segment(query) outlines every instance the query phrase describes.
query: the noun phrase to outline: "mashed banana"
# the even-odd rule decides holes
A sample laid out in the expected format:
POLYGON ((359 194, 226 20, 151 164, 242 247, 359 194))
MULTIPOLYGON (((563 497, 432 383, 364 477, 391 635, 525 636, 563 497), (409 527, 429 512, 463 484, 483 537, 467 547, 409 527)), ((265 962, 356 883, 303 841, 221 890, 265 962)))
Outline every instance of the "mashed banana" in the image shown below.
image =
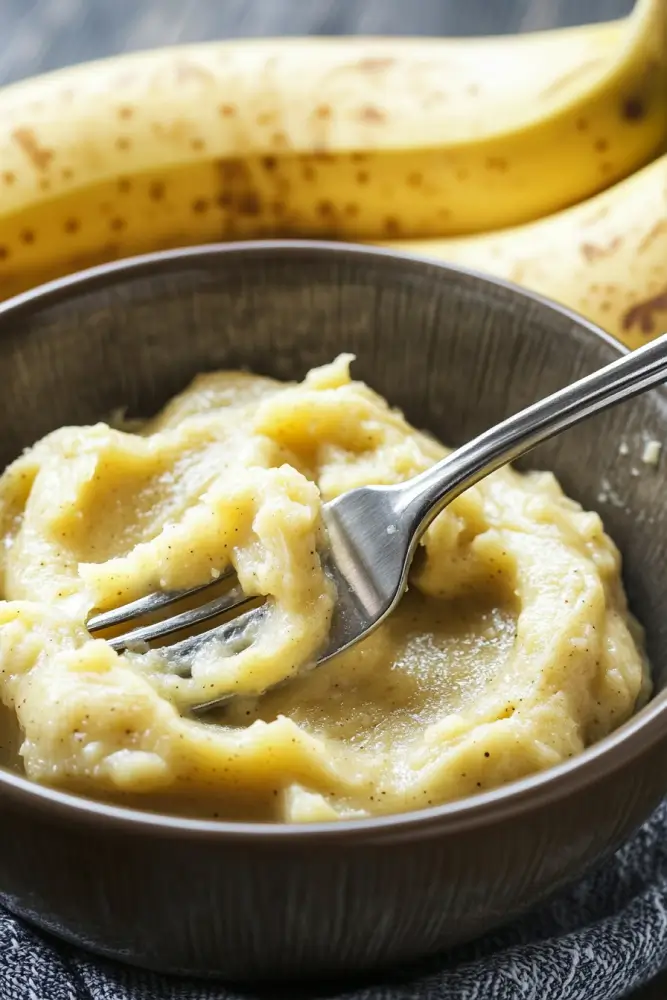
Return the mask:
POLYGON ((198 815, 306 821, 405 811, 465 796, 549 767, 575 754, 622 723, 649 693, 649 678, 639 630, 627 611, 617 551, 598 518, 564 496, 553 476, 501 470, 459 498, 432 523, 415 562, 408 594, 386 624, 359 646, 316 671, 297 676, 326 640, 335 596, 320 564, 322 502, 363 483, 399 483, 445 455, 444 447, 412 427, 364 384, 350 381, 347 355, 293 386, 238 372, 201 375, 156 418, 130 431, 103 425, 61 428, 35 445, 5 471, 0 487, 0 696, 19 721, 23 767, 33 780, 148 807, 198 815), (248 595, 267 595, 269 614, 249 645, 225 652, 213 645, 193 658, 188 676, 179 676, 168 656, 154 649, 118 654, 84 627, 92 609, 110 609, 156 589, 188 588, 219 577, 231 564, 248 595), (193 717, 191 707, 231 691, 240 696, 214 716, 193 717), (289 677, 291 682, 259 698, 266 686, 289 677))

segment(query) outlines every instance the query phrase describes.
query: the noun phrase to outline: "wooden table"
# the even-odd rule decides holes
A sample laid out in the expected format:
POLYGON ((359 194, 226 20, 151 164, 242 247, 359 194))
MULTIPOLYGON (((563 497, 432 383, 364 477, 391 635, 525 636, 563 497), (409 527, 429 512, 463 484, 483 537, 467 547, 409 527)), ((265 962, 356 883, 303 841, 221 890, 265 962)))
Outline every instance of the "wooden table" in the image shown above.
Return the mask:
MULTIPOLYGON (((396 34, 451 35, 486 34, 531 30, 623 16, 632 8, 632 0, 464 0, 313 0, 137 0, 0 0, 0 84, 77 62, 155 46, 228 37, 252 37, 281 34, 396 34)), ((667 1000, 667 974, 632 999, 637 1000, 667 1000)))

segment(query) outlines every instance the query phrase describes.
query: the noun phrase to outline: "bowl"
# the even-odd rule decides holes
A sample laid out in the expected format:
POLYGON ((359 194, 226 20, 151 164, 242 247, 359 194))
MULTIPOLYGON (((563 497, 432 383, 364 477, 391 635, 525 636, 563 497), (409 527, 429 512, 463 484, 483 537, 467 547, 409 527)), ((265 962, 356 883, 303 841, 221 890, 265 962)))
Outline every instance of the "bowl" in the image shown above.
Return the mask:
MULTIPOLYGON (((555 470, 568 494, 600 512, 624 556, 625 581, 631 605, 646 627, 656 686, 655 698, 618 731, 564 765, 488 793, 415 813, 365 820, 297 826, 196 820, 136 811, 62 793, 27 781, 5 756, 0 772, 0 900, 8 909, 49 932, 101 954, 160 971, 254 981, 342 974, 419 958, 479 935, 543 899, 615 850, 648 815, 667 789, 667 535, 662 470, 641 464, 645 440, 667 441, 667 393, 656 390, 579 426, 532 453, 528 465, 555 470), (622 440, 630 455, 618 456, 622 440)), ((39 288, 0 306, 0 459, 3 466, 43 434, 65 423, 90 423, 119 406, 149 415, 201 370, 244 367, 283 379, 297 377, 343 350, 357 354, 355 373, 404 410, 411 421, 456 445, 531 402, 614 359, 622 348, 585 321, 537 297, 476 274, 375 249, 301 242, 267 242, 178 250, 111 264, 39 288)))

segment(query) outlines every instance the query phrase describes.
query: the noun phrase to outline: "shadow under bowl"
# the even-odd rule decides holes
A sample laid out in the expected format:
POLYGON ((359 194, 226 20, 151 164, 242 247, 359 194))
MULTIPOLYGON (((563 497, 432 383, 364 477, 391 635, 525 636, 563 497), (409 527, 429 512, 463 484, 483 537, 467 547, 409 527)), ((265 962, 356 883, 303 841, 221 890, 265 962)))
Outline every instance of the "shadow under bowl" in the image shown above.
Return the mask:
MULTIPOLYGON (((567 493, 600 514, 624 556, 624 576, 630 602, 646 628, 656 692, 651 702, 618 731, 571 761, 553 770, 473 798, 411 814, 369 820, 298 827, 184 819, 109 806, 31 784, 7 762, 0 769, 0 901, 16 914, 87 949, 153 969, 247 981, 346 973, 417 958, 474 937, 536 903, 611 852, 645 819, 667 789, 667 543, 663 458, 656 470, 640 463, 645 440, 667 441, 667 393, 656 390, 585 423, 534 451, 526 465, 554 470, 567 493)), ((42 435, 64 424, 93 422, 119 406, 141 415, 151 414, 201 370, 244 367, 282 379, 297 378, 345 350, 357 355, 354 371, 420 426, 455 446, 511 413, 614 359, 620 348, 581 319, 518 289, 450 267, 377 250, 340 245, 278 242, 188 249, 112 264, 44 287, 0 306, 0 462, 3 466, 42 435)))

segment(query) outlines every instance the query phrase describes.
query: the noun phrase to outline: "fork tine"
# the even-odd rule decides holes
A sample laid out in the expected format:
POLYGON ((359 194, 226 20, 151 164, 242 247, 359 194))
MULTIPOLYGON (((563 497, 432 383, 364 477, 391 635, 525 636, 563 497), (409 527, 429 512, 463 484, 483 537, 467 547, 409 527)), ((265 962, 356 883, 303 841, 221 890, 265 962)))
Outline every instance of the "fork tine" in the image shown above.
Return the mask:
POLYGON ((164 655, 170 660, 183 662, 174 664, 175 672, 179 672, 178 668, 186 665, 185 661, 197 652, 198 647, 209 644, 213 641, 229 647, 227 655, 232 655, 249 645, 253 638, 256 630, 262 623, 268 613, 270 605, 266 603, 254 609, 250 610, 228 622, 198 635, 189 637, 164 649, 164 655))
POLYGON ((183 590, 156 592, 123 605, 118 608, 92 616, 86 623, 87 630, 92 633, 116 625, 125 623, 137 617, 157 611, 188 596, 205 591, 235 574, 233 568, 229 568, 216 579, 202 585, 183 590))
POLYGON ((237 585, 225 594, 205 604, 152 624, 137 628, 120 636, 108 640, 110 646, 117 651, 122 651, 134 643, 147 642, 166 636, 183 629, 191 627, 225 612, 230 611, 245 604, 252 599, 246 596, 241 587, 237 585))

